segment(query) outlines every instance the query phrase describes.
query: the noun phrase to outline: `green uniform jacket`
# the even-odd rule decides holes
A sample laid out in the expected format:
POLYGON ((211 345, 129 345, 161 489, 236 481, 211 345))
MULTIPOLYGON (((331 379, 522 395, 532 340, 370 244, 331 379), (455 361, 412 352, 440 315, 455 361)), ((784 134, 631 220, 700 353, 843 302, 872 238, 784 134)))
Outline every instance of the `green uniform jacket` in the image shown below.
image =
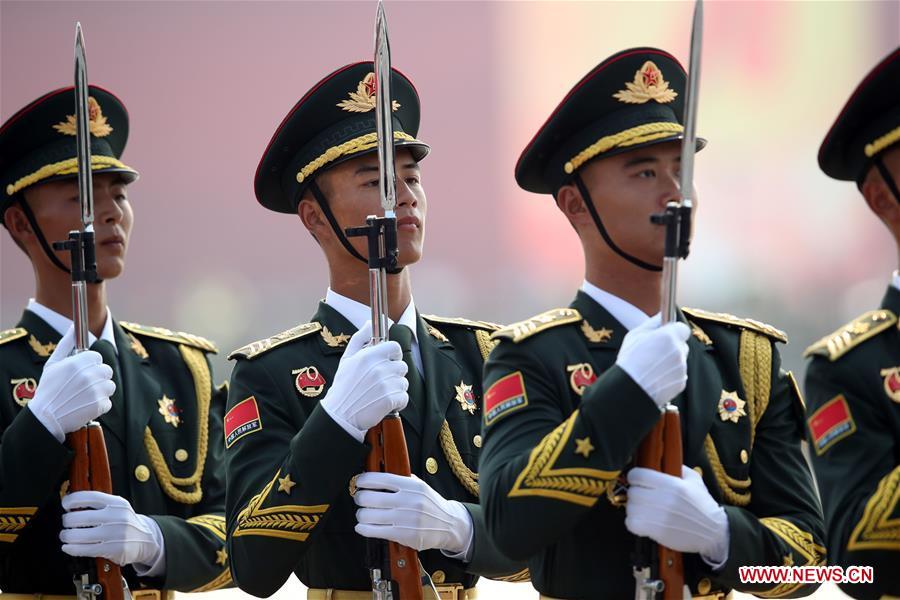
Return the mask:
MULTIPOLYGON (((527 558, 535 588, 544 594, 564 599, 634 598, 631 556, 636 540, 625 528, 625 512, 617 480, 629 467, 637 446, 661 416, 655 404, 626 373, 614 365, 626 329, 588 295, 580 291, 571 307, 548 312, 493 334, 500 342, 485 366, 485 444, 481 458, 482 502, 488 531, 502 551, 514 558, 527 558)), ((782 372, 774 340, 784 340, 782 333, 766 325, 721 314, 686 310, 692 323, 687 390, 674 401, 681 413, 684 463, 700 471, 713 497, 725 507, 731 532, 728 562, 715 572, 697 555, 685 555, 685 581, 695 595, 736 589, 761 595, 800 596, 812 593, 814 586, 741 584, 738 569, 742 565, 821 565, 824 557, 822 515, 800 447, 803 432, 801 399, 791 376, 782 372)))
POLYGON ((900 596, 900 440, 900 336, 897 325, 900 308, 900 292, 892 286, 888 290, 880 309, 866 313, 809 348, 806 355, 813 355, 806 375, 807 411, 812 456, 828 527, 829 562, 840 566, 867 565, 874 567, 874 584, 844 584, 843 590, 856 598, 879 598, 883 594, 900 596))
MULTIPOLYGON (((323 302, 311 322, 247 346, 231 354, 238 358, 232 377, 226 417, 226 451, 228 544, 235 581, 241 589, 261 597, 273 594, 293 572, 307 587, 370 590, 371 583, 365 560, 365 539, 354 532, 356 507, 349 491, 350 479, 363 471, 368 448, 337 425, 318 404, 328 391, 349 338, 356 330, 347 319, 323 302)), ((420 553, 420 560, 436 582, 461 583, 468 588, 476 583, 477 575, 498 576, 514 573, 525 566, 503 558, 487 538, 478 501, 477 468, 480 440, 481 368, 489 350, 492 325, 458 319, 418 318, 417 336, 424 369, 426 406, 418 406, 411 402, 401 414, 413 472, 445 498, 464 502, 474 521, 473 556, 469 564, 444 556, 438 549, 420 553)))
MULTIPOLYGON (((114 493, 128 499, 137 513, 148 515, 158 523, 164 538, 166 567, 164 577, 138 579, 130 567, 122 569, 132 589, 144 587, 185 591, 214 589, 231 583, 224 552, 224 480, 222 469, 221 427, 225 390, 214 390, 206 353, 215 350, 211 343, 201 338, 157 328, 113 322, 124 396, 123 406, 114 396, 114 410, 100 417, 108 451, 114 493), (175 401, 168 423, 160 410, 171 405, 175 401), (171 424, 175 415, 179 426, 171 424)), ((17 328, 0 333, 0 384, 5 386, 0 397, 0 587, 4 592, 74 594, 70 558, 61 551, 61 495, 68 486, 69 466, 73 453, 48 432, 27 408, 44 365, 61 336, 44 321, 26 309, 17 328)))

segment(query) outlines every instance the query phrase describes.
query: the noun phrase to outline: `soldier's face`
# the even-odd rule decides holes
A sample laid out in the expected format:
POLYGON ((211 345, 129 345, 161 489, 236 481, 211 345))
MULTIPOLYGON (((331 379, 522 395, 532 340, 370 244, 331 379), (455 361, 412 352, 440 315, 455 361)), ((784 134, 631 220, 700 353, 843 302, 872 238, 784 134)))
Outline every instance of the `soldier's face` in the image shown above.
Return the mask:
MULTIPOLYGON (((612 238, 624 251, 646 262, 660 265, 664 252, 665 228, 650 222, 650 215, 662 212, 669 201, 680 198, 679 185, 681 144, 677 140, 643 148, 595 161, 585 166, 581 171, 581 175, 604 225, 612 238)), ((596 229, 591 221, 590 228, 596 229)))
MULTIPOLYGON (((344 227, 364 225, 367 215, 384 215, 380 202, 378 157, 376 153, 369 154, 341 163, 323 174, 323 189, 338 222, 344 227)), ((395 211, 397 219, 399 260, 403 266, 417 262, 422 257, 426 211, 426 196, 422 185, 420 168, 407 149, 398 149, 395 162, 397 199, 395 211)), ((367 242, 362 236, 348 239, 362 256, 367 256, 367 242)))
MULTIPOLYGON (((94 222, 97 269, 100 279, 111 279, 120 275, 124 269, 126 252, 133 221, 133 212, 127 197, 126 184, 117 173, 102 173, 93 175, 94 197, 94 222)), ((37 222, 49 243, 67 239, 69 231, 81 228, 81 212, 77 179, 72 178, 44 183, 25 189, 25 198, 34 214, 37 222)), ((36 239, 29 239, 26 244, 32 260, 49 261, 40 248, 36 239)), ((68 251, 56 251, 57 257, 70 268, 70 256, 68 251)))

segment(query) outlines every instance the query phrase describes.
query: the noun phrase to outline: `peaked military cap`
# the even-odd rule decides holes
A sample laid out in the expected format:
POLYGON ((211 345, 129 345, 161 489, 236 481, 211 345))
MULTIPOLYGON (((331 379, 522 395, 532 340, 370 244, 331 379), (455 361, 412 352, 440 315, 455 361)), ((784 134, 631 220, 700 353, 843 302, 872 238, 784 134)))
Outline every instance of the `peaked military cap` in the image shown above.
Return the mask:
POLYGON ((876 157, 900 141, 900 47, 886 57, 862 80, 845 105, 823 141, 818 154, 818 162, 823 172, 834 179, 860 182, 876 157))
MULTIPOLYGON (((619 52, 603 61, 576 84, 557 107, 521 154, 515 169, 516 181, 523 189, 537 193, 553 193, 570 179, 573 173, 592 159, 606 157, 654 144, 681 139, 684 131, 683 122, 686 74, 678 60, 667 52, 653 48, 634 48, 619 52)), ((698 151, 707 143, 698 137, 698 151)))
MULTIPOLYGON (((365 153, 376 151, 375 95, 376 89, 373 61, 350 64, 338 69, 320 81, 298 101, 279 126, 262 156, 255 177, 255 192, 259 203, 272 211, 294 213, 304 190, 313 178, 328 168, 365 153)), ((421 160, 430 150, 428 145, 416 139, 420 118, 420 107, 418 93, 410 80, 394 68, 391 80, 391 91, 393 102, 393 122, 395 146, 409 148, 415 161, 421 160)))
MULTIPOLYGON (((74 87, 67 87, 50 92, 27 105, 7 120, 0 129, 0 215, 11 203, 17 193, 30 186, 57 179, 77 177, 77 161, 74 87)), ((111 93, 99 87, 89 85, 89 123, 93 172, 120 172, 128 183, 138 178, 138 172, 119 160, 127 142, 129 127, 128 113, 123 103, 111 93)))

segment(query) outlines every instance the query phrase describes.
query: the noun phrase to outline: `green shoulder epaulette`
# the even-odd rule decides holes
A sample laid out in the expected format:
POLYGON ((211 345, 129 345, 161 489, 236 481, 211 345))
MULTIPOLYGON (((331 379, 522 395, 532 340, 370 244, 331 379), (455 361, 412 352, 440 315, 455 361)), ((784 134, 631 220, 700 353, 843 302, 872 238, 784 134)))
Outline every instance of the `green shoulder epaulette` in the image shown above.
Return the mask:
POLYGON ((712 312, 694 308, 682 308, 682 311, 687 315, 696 319, 717 322, 735 326, 761 333, 773 339, 784 343, 788 343, 788 338, 785 332, 765 323, 752 319, 739 317, 725 313, 712 312))
POLYGON ((197 348, 206 352, 217 353, 218 350, 214 343, 203 337, 183 332, 172 331, 165 328, 150 326, 129 322, 120 321, 119 324, 127 331, 133 334, 161 339, 197 348))
POLYGON ((23 328, 14 328, 3 331, 0 331, 0 345, 10 342, 23 337, 29 333, 23 328))
POLYGON ((491 339, 507 338, 517 343, 531 336, 547 329, 566 324, 581 322, 582 317, 577 309, 567 308, 556 308, 519 322, 511 324, 493 333, 491 339))
POLYGON ((483 321, 478 321, 457 317, 442 317, 434 315, 421 314, 422 318, 429 322, 462 326, 477 329, 484 329, 494 331, 501 329, 503 326, 495 323, 483 321))
POLYGON ((820 355, 828 357, 830 361, 834 361, 860 344, 881 332, 894 326, 898 319, 893 312, 883 309, 868 312, 846 324, 836 331, 822 338, 807 348, 804 353, 804 358, 813 355, 820 355))
POLYGON ((295 327, 267 338, 253 342, 230 353, 227 358, 230 359, 237 357, 248 359, 252 359, 280 345, 299 339, 322 329, 322 325, 317 322, 309 322, 295 327))

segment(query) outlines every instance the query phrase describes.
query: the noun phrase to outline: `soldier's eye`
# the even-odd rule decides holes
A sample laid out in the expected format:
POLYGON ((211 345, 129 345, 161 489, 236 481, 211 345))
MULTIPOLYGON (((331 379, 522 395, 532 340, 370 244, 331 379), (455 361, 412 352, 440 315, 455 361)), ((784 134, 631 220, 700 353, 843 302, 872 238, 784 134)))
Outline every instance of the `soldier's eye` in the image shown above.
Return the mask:
POLYGON ((638 172, 636 176, 640 178, 650 178, 655 177, 655 171, 651 169, 646 169, 639 172, 638 172))

